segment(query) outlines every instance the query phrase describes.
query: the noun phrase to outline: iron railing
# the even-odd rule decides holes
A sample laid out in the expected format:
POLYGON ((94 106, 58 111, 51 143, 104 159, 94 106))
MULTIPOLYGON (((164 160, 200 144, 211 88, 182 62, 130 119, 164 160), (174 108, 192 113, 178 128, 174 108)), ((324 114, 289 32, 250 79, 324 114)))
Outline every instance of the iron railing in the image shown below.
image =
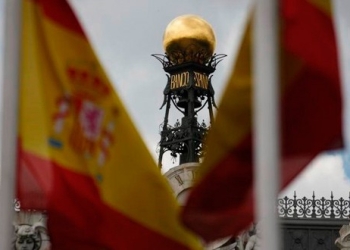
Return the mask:
POLYGON ((278 199, 278 213, 281 218, 309 219, 349 219, 350 211, 350 197, 347 199, 342 198, 334 199, 333 192, 331 192, 331 196, 329 200, 323 197, 319 199, 315 198, 315 193, 314 191, 311 199, 305 197, 301 198, 297 198, 295 191, 293 198, 286 197, 278 199))

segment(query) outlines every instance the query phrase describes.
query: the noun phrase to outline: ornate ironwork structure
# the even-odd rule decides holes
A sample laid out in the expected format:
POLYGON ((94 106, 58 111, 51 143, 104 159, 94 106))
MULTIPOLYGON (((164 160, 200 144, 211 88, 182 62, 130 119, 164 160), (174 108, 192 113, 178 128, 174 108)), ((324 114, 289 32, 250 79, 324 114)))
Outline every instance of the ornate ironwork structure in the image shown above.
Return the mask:
POLYGON ((314 192, 312 196, 312 200, 305 197, 298 199, 295 192, 293 198, 286 197, 278 199, 278 211, 281 218, 318 219, 349 219, 350 211, 350 196, 347 200, 343 198, 335 199, 332 191, 330 199, 326 199, 323 197, 317 200, 314 192))
POLYGON ((320 249, 339 250, 335 244, 335 240, 339 237, 339 231, 342 226, 349 224, 350 206, 350 198, 346 199, 343 198, 335 199, 332 191, 329 199, 322 197, 317 199, 314 192, 313 193, 312 198, 297 198, 296 192, 292 198, 286 197, 278 199, 278 211, 281 223, 282 240, 283 244, 282 249, 295 250, 303 249, 304 250, 316 250, 320 249))
MULTIPOLYGON (((281 249, 286 250, 330 250, 349 249, 350 243, 349 239, 350 231, 349 221, 350 203, 350 198, 346 199, 342 198, 334 199, 333 193, 331 193, 330 199, 322 198, 316 198, 314 191, 311 199, 304 197, 298 199, 295 192, 293 198, 286 197, 278 199, 278 211, 280 219, 281 237, 281 249)), ((253 224, 251 228, 244 232, 235 239, 231 239, 236 241, 236 249, 240 250, 249 249, 259 249, 261 239, 260 236, 259 223, 253 224)))
POLYGON ((213 120, 213 106, 216 107, 214 96, 214 90, 211 82, 212 74, 215 70, 217 65, 226 55, 220 54, 215 54, 206 61, 201 61, 206 55, 201 55, 201 51, 190 53, 191 50, 183 50, 187 52, 179 51, 175 60, 174 58, 170 59, 167 54, 162 55, 156 54, 151 55, 161 62, 168 79, 166 86, 163 92, 164 96, 164 100, 160 109, 165 106, 165 114, 164 121, 161 125, 160 130, 161 139, 158 146, 159 153, 158 166, 162 167, 162 159, 165 152, 170 151, 171 156, 175 158, 180 155, 180 164, 191 162, 199 162, 199 158, 203 156, 205 152, 203 142, 210 126, 206 124, 204 120, 199 123, 197 119, 198 113, 206 106, 208 107, 210 120, 210 125, 213 120), (182 114, 181 122, 178 119, 174 125, 169 125, 169 116, 171 104, 182 114))

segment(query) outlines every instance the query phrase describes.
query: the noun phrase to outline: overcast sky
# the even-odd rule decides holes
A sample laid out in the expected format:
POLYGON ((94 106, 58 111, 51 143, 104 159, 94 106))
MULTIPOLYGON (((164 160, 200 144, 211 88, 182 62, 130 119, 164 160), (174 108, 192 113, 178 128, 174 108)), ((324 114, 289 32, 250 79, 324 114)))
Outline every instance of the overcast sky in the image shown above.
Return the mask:
MULTIPOLYGON (((229 55, 218 66, 212 80, 218 103, 230 69, 234 61, 239 40, 245 20, 249 4, 247 0, 137 0, 122 1, 118 0, 71 0, 73 7, 82 23, 101 62, 140 132, 151 153, 157 159, 156 147, 160 139, 159 130, 159 125, 163 122, 165 110, 159 110, 163 99, 162 93, 166 83, 166 77, 161 64, 150 54, 157 53, 164 53, 162 45, 162 37, 166 26, 175 17, 185 14, 193 14, 200 15, 211 24, 215 32, 217 42, 216 53, 221 53, 229 55)), ((323 154, 315 159, 305 170, 281 195, 292 196, 294 189, 298 196, 312 197, 312 191, 316 191, 316 196, 329 198, 331 190, 335 196, 349 197, 350 182, 344 174, 342 158, 338 155, 330 154, 323 154)), ((341 23, 342 35, 343 43, 350 44, 350 21, 346 19, 350 12, 350 3, 346 0, 337 0, 339 15, 341 23)), ((3 57, 3 44, 4 0, 0 0, 0 56, 3 57)), ((342 61, 344 66, 350 73, 349 50, 343 45, 342 50, 342 61)), ((164 172, 171 167, 171 160, 169 156, 164 167, 164 172)), ((3 60, 0 60, 0 80, 2 77, 3 60)), ((346 82, 350 84, 350 78, 343 70, 346 82)))

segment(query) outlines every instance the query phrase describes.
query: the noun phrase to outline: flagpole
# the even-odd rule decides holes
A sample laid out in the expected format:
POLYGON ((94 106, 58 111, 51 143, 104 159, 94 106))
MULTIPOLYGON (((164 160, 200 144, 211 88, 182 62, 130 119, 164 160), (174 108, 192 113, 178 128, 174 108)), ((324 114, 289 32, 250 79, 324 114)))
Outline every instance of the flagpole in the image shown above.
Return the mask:
POLYGON ((20 51, 21 4, 21 0, 7 0, 5 8, 5 45, 3 61, 4 66, 3 71, 2 100, 1 135, 1 143, 0 192, 0 249, 11 249, 11 241, 13 238, 12 231, 13 233, 14 206, 16 162, 17 144, 17 129, 18 101, 19 71, 20 59, 19 61, 20 51))
POLYGON ((279 250, 280 231, 278 225, 277 206, 276 202, 280 183, 280 174, 279 167, 280 163, 279 140, 279 121, 278 82, 279 78, 278 67, 278 33, 278 4, 277 0, 257 0, 255 3, 255 9, 253 41, 254 46, 253 53, 254 87, 254 132, 255 136, 254 149, 255 183, 256 207, 256 217, 259 224, 259 232, 261 239, 261 249, 266 250, 279 250))

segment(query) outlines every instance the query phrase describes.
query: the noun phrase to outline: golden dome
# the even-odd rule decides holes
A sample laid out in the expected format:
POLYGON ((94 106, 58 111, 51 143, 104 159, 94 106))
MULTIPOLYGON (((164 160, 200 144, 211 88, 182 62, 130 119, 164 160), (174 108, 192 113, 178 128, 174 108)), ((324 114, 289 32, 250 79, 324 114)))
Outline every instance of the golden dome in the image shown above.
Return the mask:
POLYGON ((176 64, 180 64, 183 62, 195 61, 193 62, 205 63, 213 54, 216 44, 214 32, 210 24, 200 17, 195 15, 184 15, 175 18, 167 25, 163 38, 163 46, 165 51, 169 57, 170 61, 176 64))

